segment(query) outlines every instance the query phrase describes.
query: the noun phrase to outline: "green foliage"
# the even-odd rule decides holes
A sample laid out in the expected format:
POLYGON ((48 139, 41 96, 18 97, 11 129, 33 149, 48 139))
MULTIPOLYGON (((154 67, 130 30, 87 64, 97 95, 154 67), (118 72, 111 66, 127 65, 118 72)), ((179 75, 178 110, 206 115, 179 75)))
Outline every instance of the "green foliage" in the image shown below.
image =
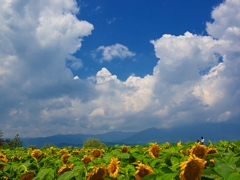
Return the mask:
POLYGON ((91 138, 89 139, 88 140, 84 142, 83 147, 84 148, 104 148, 107 146, 105 144, 94 138, 92 140, 91 138))
POLYGON ((27 144, 27 148, 36 149, 37 149, 36 145, 31 145, 27 139, 25 142, 27 144))
POLYGON ((45 142, 43 148, 43 149, 45 148, 49 148, 54 145, 50 142, 45 142))
POLYGON ((1 130, 0 131, 0 138, 2 138, 3 134, 1 130))
POLYGON ((13 148, 22 147, 22 142, 20 140, 19 134, 16 134, 14 138, 12 140, 8 138, 7 137, 4 141, 1 137, 3 136, 3 134, 0 129, 0 148, 5 149, 9 148, 13 148))
POLYGON ((0 146, 2 146, 4 141, 3 140, 2 138, 3 134, 1 130, 0 131, 0 146))
POLYGON ((12 141, 11 140, 10 147, 13 148, 22 147, 22 142, 20 140, 19 134, 16 134, 12 141))
MULTIPOLYGON (((117 177, 112 179, 107 171, 105 179, 108 180, 114 179, 123 180, 131 180, 136 178, 134 176, 138 169, 137 166, 141 163, 152 168, 153 172, 143 177, 142 180, 170 180, 174 179, 179 180, 180 170, 181 163, 185 162, 189 159, 189 155, 185 155, 180 152, 182 150, 191 149, 196 143, 186 143, 181 146, 172 143, 170 147, 167 147, 163 144, 158 144, 161 149, 157 157, 150 156, 149 152, 151 148, 151 144, 145 145, 134 145, 128 146, 128 150, 123 152, 123 146, 114 146, 103 148, 98 140, 91 139, 87 141, 89 146, 81 149, 76 147, 72 149, 53 147, 53 146, 35 150, 28 148, 0 149, 3 160, 5 155, 8 160, 7 162, 0 159, 0 165, 4 165, 4 167, 0 172, 0 179, 7 179, 16 180, 21 179, 22 175, 31 172, 35 173, 34 174, 33 180, 49 179, 54 180, 80 180, 87 179, 88 174, 92 172, 95 167, 100 167, 108 168, 112 158, 118 158, 119 171, 117 177), (101 151, 101 155, 92 159, 87 165, 81 160, 86 156, 94 157, 94 150, 89 148, 96 148, 101 151), (60 169, 67 166, 69 167, 72 163, 72 167, 59 174, 60 169), (64 164, 62 158, 64 154, 70 155, 66 162, 64 164), (40 151, 37 157, 41 156, 41 158, 36 158, 34 151, 40 151), (98 148, 94 146, 98 144, 98 148)), ((218 143, 212 143, 205 148, 216 148, 219 152, 208 154, 205 159, 207 163, 203 169, 201 179, 206 180, 225 180, 223 179, 234 180, 240 179, 240 141, 228 142, 230 141, 221 141, 218 143), (213 159, 216 163, 209 164, 213 159)))

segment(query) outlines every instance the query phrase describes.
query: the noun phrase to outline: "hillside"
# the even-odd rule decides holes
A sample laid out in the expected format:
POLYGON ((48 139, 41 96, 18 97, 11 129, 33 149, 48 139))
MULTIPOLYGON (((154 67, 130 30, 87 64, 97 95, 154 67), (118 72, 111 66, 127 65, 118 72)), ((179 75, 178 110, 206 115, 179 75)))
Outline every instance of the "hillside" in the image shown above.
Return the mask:
POLYGON ((172 143, 181 140, 182 142, 191 141, 195 141, 202 136, 204 137, 206 142, 209 140, 216 142, 220 140, 227 140, 231 141, 240 139, 240 124, 227 124, 207 123, 195 125, 181 126, 169 129, 158 129, 154 127, 137 132, 130 132, 114 131, 102 134, 64 134, 60 134, 52 136, 47 137, 27 138, 20 138, 23 143, 24 147, 28 147, 26 141, 28 144, 37 146, 39 148, 43 147, 45 143, 50 143, 59 147, 70 146, 76 146, 81 147, 85 141, 89 138, 95 138, 99 140, 109 146, 109 145, 120 144, 118 145, 127 144, 146 144, 150 142, 156 142, 161 143, 168 142, 172 143), (225 132, 231 132, 230 134, 225 132))

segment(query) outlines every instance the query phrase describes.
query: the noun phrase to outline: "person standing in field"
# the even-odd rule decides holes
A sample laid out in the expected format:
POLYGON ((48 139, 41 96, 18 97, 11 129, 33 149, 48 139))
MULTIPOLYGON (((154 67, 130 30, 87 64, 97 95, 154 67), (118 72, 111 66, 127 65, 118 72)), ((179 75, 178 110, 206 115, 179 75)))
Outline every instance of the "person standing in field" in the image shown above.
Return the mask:
POLYGON ((205 138, 201 137, 201 142, 202 146, 204 143, 204 139, 205 138))

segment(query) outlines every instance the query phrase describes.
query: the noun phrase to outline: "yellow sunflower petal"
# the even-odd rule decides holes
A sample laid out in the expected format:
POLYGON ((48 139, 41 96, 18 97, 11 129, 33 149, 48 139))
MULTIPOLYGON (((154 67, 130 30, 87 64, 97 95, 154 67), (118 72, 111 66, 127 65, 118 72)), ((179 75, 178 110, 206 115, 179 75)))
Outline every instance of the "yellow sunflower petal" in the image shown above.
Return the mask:
POLYGON ((119 172, 120 168, 119 170, 119 165, 118 165, 120 161, 118 161, 118 158, 112 158, 110 164, 108 166, 108 170, 109 176, 113 178, 117 178, 117 176, 119 172))
POLYGON ((142 178, 149 174, 152 174, 153 172, 152 168, 150 166, 142 164, 143 163, 139 163, 137 167, 136 166, 137 170, 134 175, 136 180, 142 180, 142 178))
POLYGON ((202 169, 205 167, 206 161, 202 159, 195 156, 196 155, 191 155, 187 161, 181 163, 180 168, 180 174, 179 176, 180 180, 197 180, 201 177, 202 173, 202 169))

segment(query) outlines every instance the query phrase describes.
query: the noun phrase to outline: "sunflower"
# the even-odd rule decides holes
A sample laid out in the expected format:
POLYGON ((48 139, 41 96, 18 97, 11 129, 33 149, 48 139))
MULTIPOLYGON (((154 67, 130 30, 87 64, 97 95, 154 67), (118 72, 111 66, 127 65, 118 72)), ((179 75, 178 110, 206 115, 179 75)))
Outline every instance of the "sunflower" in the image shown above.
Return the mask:
POLYGON ((2 153, 0 151, 0 160, 5 159, 6 159, 6 156, 2 153))
POLYGON ((6 158, 6 156, 2 153, 0 151, 0 160, 5 160, 6 158))
POLYGON ((102 153, 105 153, 107 151, 105 149, 101 149, 102 153))
POLYGON ((72 162, 68 164, 65 164, 61 167, 60 167, 58 171, 57 176, 58 177, 65 172, 68 171, 72 170, 72 169, 74 165, 72 162))
POLYGON ((158 157, 158 155, 161 149, 158 145, 157 143, 153 143, 150 148, 149 151, 150 156, 154 158, 158 157))
POLYGON ((68 149, 64 148, 60 150, 59 150, 58 154, 59 153, 63 155, 64 154, 68 154, 68 152, 69 154, 68 149))
POLYGON ((206 161, 197 157, 194 155, 190 155, 190 156, 187 161, 181 163, 180 168, 180 174, 179 176, 180 180, 197 180, 201 177, 202 173, 202 169, 205 167, 206 161))
POLYGON ((105 167, 101 166, 99 167, 95 167, 92 172, 88 173, 87 176, 88 177, 87 180, 104 180, 106 175, 106 171, 105 167))
POLYGON ((168 142, 166 142, 166 149, 169 149, 170 147, 170 143, 168 142))
POLYGON ((102 155, 102 151, 98 149, 94 149, 92 152, 95 159, 96 158, 103 156, 102 155))
POLYGON ((31 154, 33 150, 32 149, 28 149, 27 154, 31 155, 31 154))
MULTIPOLYGON (((0 152, 0 162, 7 163, 8 161, 8 160, 4 154, 0 152)), ((5 165, 4 164, 0 164, 0 170, 4 170, 3 169, 5 165)))
POLYGON ((110 164, 108 166, 108 170, 109 176, 113 178, 117 178, 117 176, 119 172, 119 168, 118 164, 121 162, 117 160, 119 159, 117 158, 112 158, 110 164))
POLYGON ((207 162, 205 165, 205 167, 208 166, 214 166, 216 163, 214 159, 212 158, 208 161, 207 162))
POLYGON ((186 156, 186 151, 182 149, 181 148, 180 153, 186 156))
POLYGON ((186 156, 188 156, 191 152, 192 151, 188 148, 185 150, 181 149, 180 152, 181 153, 186 156))
POLYGON ((124 153, 128 152, 130 147, 128 146, 126 146, 124 145, 121 151, 123 153, 124 153))
POLYGON ((90 161, 91 163, 93 158, 92 157, 88 155, 84 155, 82 159, 81 160, 84 164, 88 164, 90 161))
POLYGON ((149 174, 152 174, 153 172, 152 168, 150 166, 142 164, 143 163, 139 163, 137 167, 136 166, 137 170, 134 175, 136 180, 142 180, 142 178, 149 174))
POLYGON ((20 180, 32 180, 35 175, 35 173, 33 172, 28 172, 22 175, 20 180))
POLYGON ((84 151, 88 152, 92 152, 92 150, 91 149, 87 149, 84 151))
POLYGON ((218 150, 216 148, 212 147, 207 149, 207 154, 211 154, 218 153, 218 150))
POLYGON ((74 155, 79 155, 80 154, 80 150, 75 149, 75 150, 72 151, 74 155))
POLYGON ((32 178, 36 175, 35 174, 34 172, 27 172, 27 173, 22 175, 21 178, 21 180, 29 180, 34 179, 32 178))
POLYGON ((43 157, 43 154, 41 150, 37 149, 35 149, 31 151, 31 156, 35 157, 39 162, 43 157))
POLYGON ((22 157, 20 156, 12 156, 11 159, 14 160, 22 160, 22 157))
POLYGON ((72 154, 63 154, 61 158, 62 159, 62 163, 65 164, 66 164, 68 159, 71 155, 72 154))
POLYGON ((206 157, 207 153, 207 149, 205 145, 201 145, 198 143, 197 143, 192 147, 191 152, 191 154, 193 154, 200 158, 204 159, 206 157))
POLYGON ((177 146, 182 146, 182 144, 181 139, 177 144, 177 146))
POLYGON ((217 164, 216 163, 214 159, 210 159, 210 161, 209 162, 213 164, 217 164))
POLYGON ((52 155, 56 154, 58 150, 56 150, 58 149, 52 146, 49 148, 49 149, 52 155))

